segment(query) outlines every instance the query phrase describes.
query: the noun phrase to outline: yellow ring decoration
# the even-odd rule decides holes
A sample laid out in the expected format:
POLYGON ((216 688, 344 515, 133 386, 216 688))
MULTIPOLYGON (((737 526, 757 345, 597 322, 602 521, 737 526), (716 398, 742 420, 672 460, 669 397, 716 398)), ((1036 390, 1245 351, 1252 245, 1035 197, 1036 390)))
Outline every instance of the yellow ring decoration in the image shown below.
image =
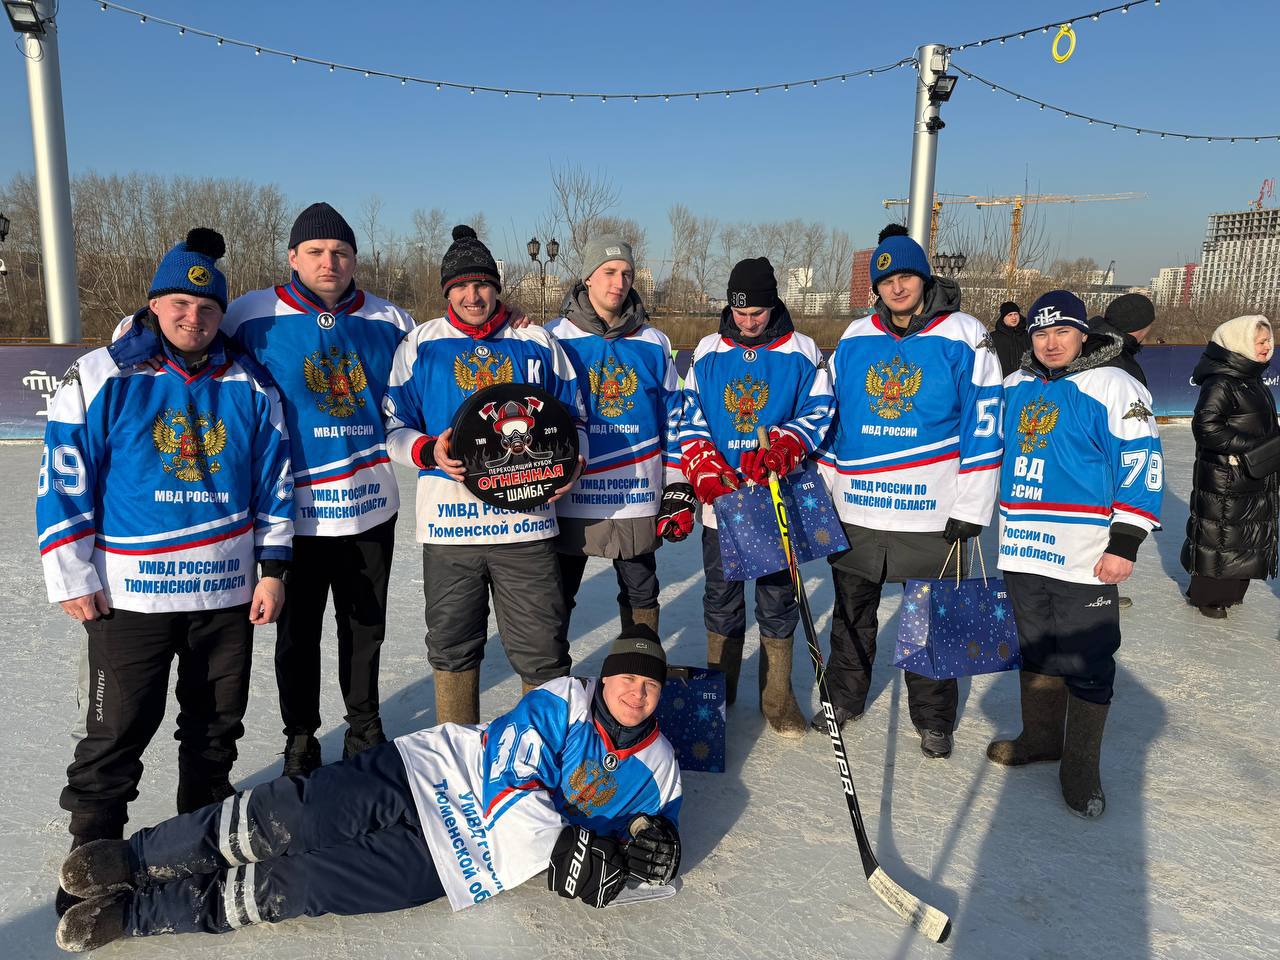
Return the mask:
POLYGON ((1067 62, 1073 54, 1076 46, 1076 36, 1070 24, 1063 23, 1060 27, 1058 33, 1055 37, 1052 46, 1052 57, 1059 64, 1067 62), (1064 37, 1068 39, 1068 46, 1065 54, 1059 53, 1059 45, 1064 37))

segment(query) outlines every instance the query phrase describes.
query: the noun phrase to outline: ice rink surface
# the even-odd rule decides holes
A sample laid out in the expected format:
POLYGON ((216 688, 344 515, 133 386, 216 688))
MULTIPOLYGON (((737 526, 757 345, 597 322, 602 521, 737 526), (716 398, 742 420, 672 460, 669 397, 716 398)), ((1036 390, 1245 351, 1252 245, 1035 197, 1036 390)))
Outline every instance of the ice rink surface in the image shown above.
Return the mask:
MULTIPOLYGON (((881 609, 882 648, 867 716, 845 730, 854 777, 875 849, 890 875, 952 916, 954 932, 945 946, 923 940, 879 902, 864 881, 826 737, 784 742, 769 733, 756 709, 757 632, 750 630, 739 701, 729 712, 728 772, 685 775, 682 892, 664 902, 598 911, 548 894, 541 878, 454 916, 444 900, 408 912, 348 918, 303 919, 221 935, 119 941, 96 953, 102 958, 271 958, 275 960, 363 960, 367 958, 694 957, 741 958, 1038 958, 1247 960, 1280 956, 1280 839, 1276 748, 1280 651, 1275 584, 1254 583, 1243 606, 1218 623, 1201 617, 1180 595, 1188 579, 1179 564, 1194 447, 1188 426, 1162 429, 1166 452, 1165 531, 1143 544, 1135 577, 1121 589, 1135 601, 1123 615, 1124 640, 1101 763, 1108 808, 1100 822, 1084 822, 1069 814, 1059 795, 1056 764, 1008 770, 984 759, 988 740, 1018 731, 1017 678, 1009 673, 963 681, 955 753, 948 762, 924 759, 909 720, 901 677, 890 661, 900 589, 889 587, 881 609)), ((57 800, 70 754, 81 628, 47 602, 35 546, 33 503, 39 445, 0 445, 0 479, 11 501, 0 534, 3 739, 0 760, 8 774, 0 802, 0 960, 55 957, 53 899, 57 870, 70 842, 57 800)), ((412 478, 405 471, 382 681, 386 730, 393 736, 433 722, 433 689, 423 643, 421 555, 412 537, 412 478)), ((672 663, 705 664, 699 549, 693 540, 661 549, 662 625, 672 663)), ((252 693, 235 781, 246 787, 279 774, 281 749, 269 627, 258 632, 252 693)), ((608 565, 591 561, 571 629, 576 673, 594 673, 616 628, 616 584, 608 565)), ((149 752, 132 828, 172 814, 177 761, 172 710, 149 752)), ((482 674, 482 714, 492 717, 512 704, 520 688, 494 638, 482 674)), ((341 756, 342 714, 331 653, 325 664, 322 742, 327 760, 341 756)), ((805 568, 824 649, 833 596, 825 563, 805 568)), ((795 652, 796 689, 803 705, 817 705, 803 642, 795 652)))

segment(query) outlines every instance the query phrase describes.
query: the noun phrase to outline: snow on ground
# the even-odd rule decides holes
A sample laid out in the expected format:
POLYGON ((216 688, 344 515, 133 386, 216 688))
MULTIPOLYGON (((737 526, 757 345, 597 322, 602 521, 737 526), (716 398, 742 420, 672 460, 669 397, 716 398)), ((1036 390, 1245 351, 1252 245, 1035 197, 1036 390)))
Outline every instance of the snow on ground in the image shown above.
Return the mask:
MULTIPOLYGON (((237 958, 249 955, 283 960, 551 956, 842 958, 1232 958, 1275 957, 1280 939, 1280 836, 1276 816, 1277 599, 1273 584, 1254 584, 1244 606, 1219 623, 1203 619, 1180 598, 1188 578, 1178 564, 1193 450, 1187 426, 1164 428, 1167 455, 1166 532, 1144 544, 1123 621, 1125 633, 1102 764, 1109 809, 1098 823, 1071 817, 1061 801, 1054 764, 1009 771, 985 761, 987 741, 1018 730, 1017 679, 1011 673, 962 681, 956 752, 949 762, 925 760, 908 718, 903 683, 884 642, 867 717, 846 730, 854 776, 876 852, 892 877, 953 916, 951 942, 932 945, 902 923, 871 893, 863 878, 827 740, 813 733, 797 744, 772 737, 755 709, 756 633, 750 633, 740 701, 730 712, 729 772, 685 775, 683 890, 678 897, 656 904, 597 911, 550 895, 540 879, 455 916, 444 901, 393 915, 291 921, 221 936, 164 937, 115 943, 99 952, 101 958, 237 958)), ((0 634, 4 657, 0 762, 11 774, 0 798, 0 959, 56 957, 52 892, 69 837, 57 800, 70 752, 80 628, 46 601, 33 530, 33 499, 39 447, 0 445, 0 482, 11 491, 12 510, 0 533, 0 634)), ((396 734, 433 722, 433 691, 422 639, 420 554, 412 540, 411 507, 401 513, 382 680, 387 731, 396 734)), ((662 620, 672 663, 705 663, 698 546, 694 540, 661 549, 662 620)), ((274 628, 259 632, 247 729, 234 777, 246 787, 279 773, 281 745, 271 656, 274 628)), ((572 627, 578 672, 596 671, 616 627, 614 577, 605 563, 591 561, 572 627)), ((145 825, 173 813, 176 761, 172 710, 150 750, 132 825, 145 825)), ((482 677, 482 711, 491 717, 512 703, 520 687, 493 641, 482 677)), ((327 760, 341 755, 341 712, 331 655, 325 665, 323 746, 327 760)), ((806 568, 824 646, 832 595, 824 563, 806 568)), ((802 702, 816 706, 807 656, 798 642, 794 670, 802 702)), ((900 590, 889 588, 880 613, 884 638, 896 635, 900 590)), ((411 506, 410 476, 401 474, 402 500, 411 506)))

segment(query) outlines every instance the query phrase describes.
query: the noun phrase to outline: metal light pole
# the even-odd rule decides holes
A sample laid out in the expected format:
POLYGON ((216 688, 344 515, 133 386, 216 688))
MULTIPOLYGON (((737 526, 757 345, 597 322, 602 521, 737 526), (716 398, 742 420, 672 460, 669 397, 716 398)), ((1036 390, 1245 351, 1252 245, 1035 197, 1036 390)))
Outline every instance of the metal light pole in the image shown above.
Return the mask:
POLYGON ((537 237, 532 237, 527 244, 527 250, 532 261, 536 262, 539 267, 539 290, 540 300, 539 323, 545 323, 545 287, 546 265, 555 261, 559 251, 559 243, 553 238, 546 242, 547 259, 544 263, 540 256, 541 245, 537 237))
POLYGON ((73 343, 81 340, 81 331, 69 177, 63 112, 54 0, 30 0, 26 4, 6 0, 5 4, 12 26, 21 36, 26 63, 47 313, 51 343, 73 343), (24 7, 33 12, 29 19, 23 19, 24 7))
POLYGON ((939 105, 950 97, 957 78, 946 74, 949 58, 944 44, 926 44, 917 49, 918 70, 910 182, 908 228, 910 236, 926 250, 930 248, 931 222, 936 163, 937 133, 945 125, 939 116, 939 105))

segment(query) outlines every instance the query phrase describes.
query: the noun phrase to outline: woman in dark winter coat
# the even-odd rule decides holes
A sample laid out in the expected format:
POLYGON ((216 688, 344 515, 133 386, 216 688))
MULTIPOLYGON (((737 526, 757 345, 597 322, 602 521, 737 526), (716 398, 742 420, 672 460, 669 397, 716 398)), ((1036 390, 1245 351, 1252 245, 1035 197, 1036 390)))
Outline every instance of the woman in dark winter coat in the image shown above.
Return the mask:
POLYGON ((1247 473, 1242 457, 1279 433, 1275 400, 1262 378, 1275 348, 1270 322, 1263 316, 1243 316, 1218 326, 1192 376, 1201 389, 1192 424, 1196 450, 1187 534, 1181 555, 1182 565, 1192 575, 1187 600, 1209 618, 1224 619, 1227 607, 1242 601, 1250 579, 1267 579, 1277 574, 1277 515, 1280 505, 1277 473, 1258 479, 1247 473))
POLYGON ((1021 314, 1019 305, 1015 302, 1010 301, 1002 304, 998 312, 996 321, 991 330, 991 336, 995 351, 1000 363, 1002 377, 1007 377, 1021 367, 1023 357, 1030 348, 1030 335, 1027 328, 1027 318, 1021 314))

